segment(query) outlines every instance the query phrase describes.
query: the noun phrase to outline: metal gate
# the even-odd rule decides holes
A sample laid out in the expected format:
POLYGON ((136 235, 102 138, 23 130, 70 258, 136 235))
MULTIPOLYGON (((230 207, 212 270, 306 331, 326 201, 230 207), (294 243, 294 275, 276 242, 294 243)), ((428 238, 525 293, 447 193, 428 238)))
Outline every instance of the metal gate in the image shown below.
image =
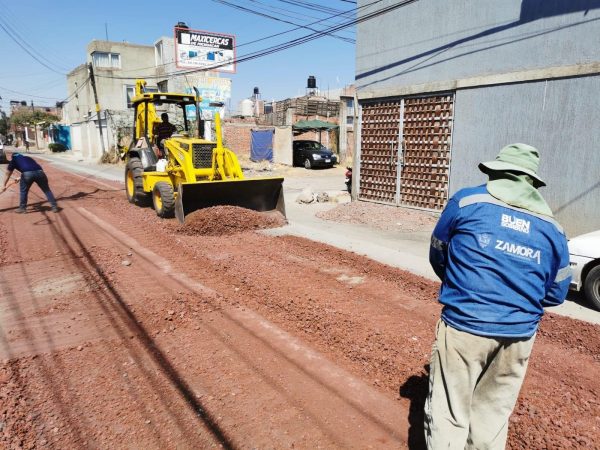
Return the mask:
POLYGON ((359 199, 434 210, 441 210, 448 199, 448 191, 452 124, 453 118, 453 94, 411 98, 366 105, 362 105, 361 142, 359 176, 359 199))
POLYGON ((436 210, 442 210, 448 198, 451 135, 453 112, 453 95, 445 95, 416 98, 408 98, 404 99, 403 122, 403 144, 401 164, 399 205, 403 205, 436 210))
POLYGON ((401 101, 387 101, 378 103, 366 105, 362 107, 360 167, 359 190, 359 198, 369 200, 387 203, 397 203, 398 161, 398 148, 400 132, 401 101))

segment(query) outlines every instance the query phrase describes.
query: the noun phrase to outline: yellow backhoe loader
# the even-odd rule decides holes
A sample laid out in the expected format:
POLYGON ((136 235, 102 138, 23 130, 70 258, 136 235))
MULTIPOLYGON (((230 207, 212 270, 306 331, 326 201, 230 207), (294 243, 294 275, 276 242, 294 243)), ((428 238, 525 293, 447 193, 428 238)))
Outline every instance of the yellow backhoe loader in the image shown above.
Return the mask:
POLYGON ((202 115, 199 106, 201 99, 197 94, 146 92, 144 80, 136 80, 136 94, 132 100, 135 113, 132 143, 122 156, 126 163, 125 175, 126 193, 129 202, 140 205, 152 204, 159 217, 175 217, 183 223, 186 216, 195 210, 211 206, 226 205, 237 206, 263 212, 277 210, 285 216, 285 206, 283 196, 283 177, 245 179, 235 153, 223 146, 220 117, 215 114, 216 142, 204 139, 202 115), (165 127, 156 110, 180 117, 173 121, 175 132, 159 143, 158 139, 165 127), (197 118, 189 121, 188 115, 197 118))

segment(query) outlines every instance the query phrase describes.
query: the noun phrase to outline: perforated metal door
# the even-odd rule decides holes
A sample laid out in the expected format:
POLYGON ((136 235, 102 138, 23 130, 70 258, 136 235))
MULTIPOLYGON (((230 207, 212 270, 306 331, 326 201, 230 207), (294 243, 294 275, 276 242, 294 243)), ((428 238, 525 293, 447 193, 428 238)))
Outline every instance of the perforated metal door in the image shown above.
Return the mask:
POLYGON ((398 151, 401 115, 401 100, 362 105, 360 165, 359 194, 360 199, 396 204, 397 200, 398 162, 398 151))
POLYGON ((399 204, 409 206, 437 210, 443 209, 448 198, 448 189, 450 162, 451 137, 453 114, 453 94, 404 99, 402 142, 402 156, 401 163, 399 204))
POLYGON ((360 199, 434 210, 442 210, 448 199, 452 124, 453 120, 453 94, 407 98, 362 105, 359 194, 360 199))

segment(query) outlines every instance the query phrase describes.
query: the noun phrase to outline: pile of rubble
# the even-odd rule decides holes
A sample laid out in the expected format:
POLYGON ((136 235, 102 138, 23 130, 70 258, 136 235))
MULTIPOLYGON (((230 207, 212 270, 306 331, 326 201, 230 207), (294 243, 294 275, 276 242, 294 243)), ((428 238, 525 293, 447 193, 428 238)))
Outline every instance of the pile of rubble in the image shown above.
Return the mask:
POLYGON ((281 227, 287 223, 282 214, 276 211, 263 213, 235 206, 216 206, 198 210, 186 216, 185 224, 180 227, 179 232, 189 235, 197 235, 218 236, 261 229, 281 227))

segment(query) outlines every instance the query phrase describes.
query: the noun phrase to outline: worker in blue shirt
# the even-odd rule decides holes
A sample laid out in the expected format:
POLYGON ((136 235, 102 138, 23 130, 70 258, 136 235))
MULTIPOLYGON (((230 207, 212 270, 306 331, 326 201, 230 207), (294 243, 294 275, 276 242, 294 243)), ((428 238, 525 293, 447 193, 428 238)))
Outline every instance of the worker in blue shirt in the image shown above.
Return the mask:
POLYGON ((442 283, 438 301, 444 306, 437 327, 430 366, 429 392, 425 406, 425 436, 428 449, 504 449, 507 437, 508 423, 521 387, 539 323, 546 307, 559 305, 565 300, 570 281, 569 256, 565 234, 538 190, 546 183, 538 176, 539 152, 534 147, 524 144, 513 144, 502 149, 494 161, 480 163, 479 168, 490 177, 487 184, 458 191, 449 201, 431 236, 430 263, 442 283))
POLYGON ((15 170, 21 172, 20 185, 20 201, 19 208, 15 211, 18 213, 25 213, 26 211, 28 193, 31 186, 35 182, 45 194, 51 206, 53 212, 59 211, 55 198, 49 187, 47 177, 41 166, 32 158, 18 153, 13 153, 10 161, 7 167, 2 192, 6 190, 10 178, 15 170))

